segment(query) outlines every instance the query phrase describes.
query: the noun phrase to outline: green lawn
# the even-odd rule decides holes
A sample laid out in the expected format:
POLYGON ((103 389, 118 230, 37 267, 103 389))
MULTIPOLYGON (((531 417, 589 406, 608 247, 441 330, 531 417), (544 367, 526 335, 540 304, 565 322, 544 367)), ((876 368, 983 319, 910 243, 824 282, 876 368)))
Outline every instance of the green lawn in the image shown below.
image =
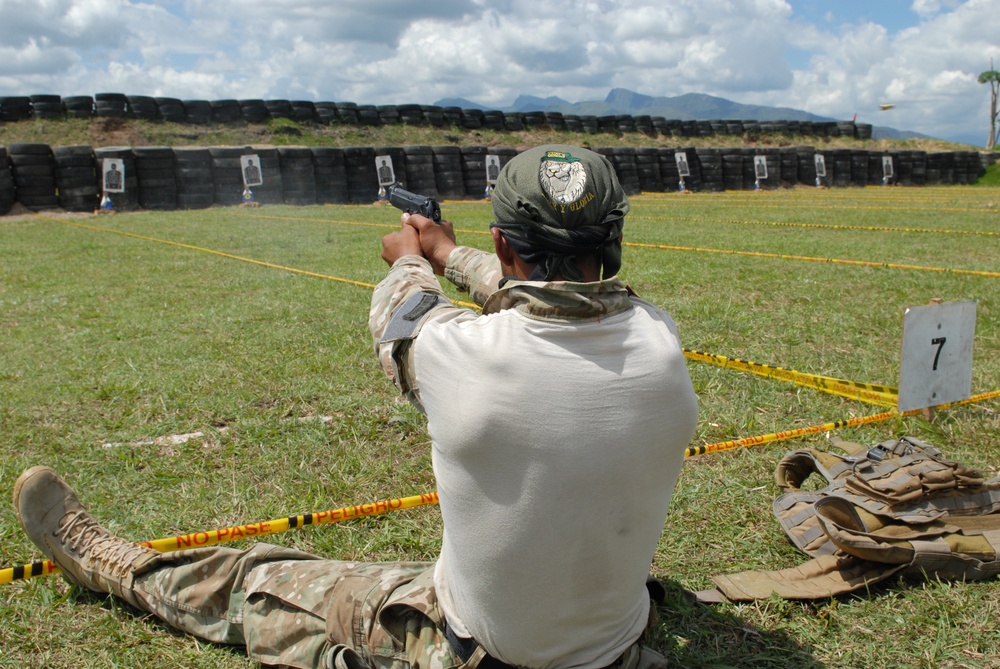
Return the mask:
MULTIPOLYGON (((44 463, 63 471, 99 519, 121 536, 142 540, 263 520, 434 490, 423 417, 396 396, 375 362, 366 325, 371 288, 384 274, 379 238, 398 224, 398 212, 386 206, 275 207, 93 216, 42 215, 0 219, 0 487, 8 496, 21 470, 44 463), (203 436, 173 441, 164 438, 198 432, 203 436)), ((898 385, 903 310, 935 300, 978 302, 972 393, 1000 390, 1000 188, 959 186, 645 195, 633 197, 622 275, 639 295, 673 313, 686 348, 856 382, 898 385)), ((771 513, 774 466, 788 449, 824 445, 820 435, 687 459, 652 569, 670 588, 671 605, 660 610, 662 630, 655 642, 677 667, 1000 667, 1000 584, 893 583, 867 595, 806 604, 774 600, 748 605, 690 606, 679 590, 707 588, 712 574, 793 566, 806 560, 785 539, 771 513)), ((59 576, 0 585, 0 667, 254 667, 238 652, 176 635, 118 603, 68 588, 59 576)), ((701 404, 695 446, 884 412, 881 407, 690 360, 689 367, 701 404)), ((441 537, 437 507, 427 506, 369 519, 287 532, 269 539, 337 559, 434 559, 441 537)), ((837 432, 842 438, 871 443, 909 433, 939 446, 947 455, 997 477, 1000 463, 1000 402, 993 400, 936 411, 930 419, 904 417, 837 432)), ((462 242, 486 249, 490 209, 483 202, 444 202, 462 242)), ((0 509, 0 561, 5 567, 37 558, 8 505, 0 509)))

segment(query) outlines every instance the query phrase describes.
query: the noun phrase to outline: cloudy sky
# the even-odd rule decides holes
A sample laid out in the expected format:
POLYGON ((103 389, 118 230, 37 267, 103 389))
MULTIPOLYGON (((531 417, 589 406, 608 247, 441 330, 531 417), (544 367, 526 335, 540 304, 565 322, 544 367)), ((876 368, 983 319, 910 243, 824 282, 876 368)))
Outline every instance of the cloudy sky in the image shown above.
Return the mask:
POLYGON ((984 146, 988 129, 989 88, 976 82, 980 72, 1000 67, 999 0, 239 0, 0 0, 0 95, 121 93, 194 99, 261 98, 349 101, 368 104, 433 103, 445 97, 462 97, 489 107, 508 107, 518 95, 556 96, 572 102, 603 99, 613 87, 653 96, 705 93, 744 103, 791 107, 839 119, 852 119, 984 146), (895 103, 895 109, 879 112, 880 103, 895 103))

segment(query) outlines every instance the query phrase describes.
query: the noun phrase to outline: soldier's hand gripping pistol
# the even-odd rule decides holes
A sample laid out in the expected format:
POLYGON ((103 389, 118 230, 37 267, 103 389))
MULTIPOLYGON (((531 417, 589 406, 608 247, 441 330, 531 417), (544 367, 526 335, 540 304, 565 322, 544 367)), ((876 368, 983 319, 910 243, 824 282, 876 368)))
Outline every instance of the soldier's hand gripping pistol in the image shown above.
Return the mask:
POLYGON ((432 220, 437 224, 441 224, 441 211, 438 202, 432 198, 407 191, 397 185, 388 187, 388 199, 391 204, 401 210, 410 213, 416 213, 432 220))

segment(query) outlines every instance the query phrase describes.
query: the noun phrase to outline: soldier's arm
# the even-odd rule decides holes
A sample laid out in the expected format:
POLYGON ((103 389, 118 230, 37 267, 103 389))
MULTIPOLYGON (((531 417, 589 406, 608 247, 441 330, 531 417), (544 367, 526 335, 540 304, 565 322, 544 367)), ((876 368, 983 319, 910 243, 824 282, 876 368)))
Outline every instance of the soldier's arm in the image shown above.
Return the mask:
POLYGON ((454 232, 451 221, 445 220, 437 225, 424 216, 412 215, 404 218, 405 223, 417 230, 423 255, 428 259, 434 272, 447 278, 461 291, 469 293, 475 303, 482 306, 486 300, 498 287, 503 276, 499 260, 495 254, 456 244, 454 232))
POLYGON ((471 247, 457 246, 450 252, 444 270, 444 276, 456 286, 460 291, 467 292, 475 303, 482 306, 490 295, 497 290, 500 281, 503 277, 499 259, 495 254, 482 251, 471 247))
POLYGON ((420 256, 411 254, 400 257, 393 263, 387 275, 376 287, 373 295, 369 319, 369 326, 374 342, 375 352, 385 373, 408 399, 420 409, 419 392, 413 361, 412 343, 425 323, 432 318, 445 316, 446 312, 460 310, 445 295, 427 260, 420 256))

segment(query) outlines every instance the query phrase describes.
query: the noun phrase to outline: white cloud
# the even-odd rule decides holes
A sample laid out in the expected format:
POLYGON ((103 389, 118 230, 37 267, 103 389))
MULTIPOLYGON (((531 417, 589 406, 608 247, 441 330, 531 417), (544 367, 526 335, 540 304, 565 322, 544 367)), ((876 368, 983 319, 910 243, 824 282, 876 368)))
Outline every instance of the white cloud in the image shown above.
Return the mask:
MULTIPOLYGON (((988 97, 976 81, 979 72, 988 68, 990 54, 1000 55, 994 32, 996 8, 993 0, 970 0, 964 3, 916 2, 913 8, 925 17, 917 26, 890 35, 882 26, 867 23, 842 25, 837 34, 812 32, 807 38, 795 41, 797 46, 814 50, 808 68, 795 72, 795 82, 780 97, 784 104, 835 118, 850 118, 856 111, 862 121, 941 136, 979 135, 981 120, 986 118, 988 97), (890 112, 878 113, 878 103, 891 102, 897 106, 890 112)), ((756 93, 748 98, 763 104, 767 97, 756 93)))
POLYGON ((443 97, 464 97, 489 106, 507 107, 517 95, 556 96, 572 101, 603 99, 611 87, 624 87, 652 97, 701 92, 749 103, 794 107, 841 119, 860 112, 862 120, 933 134, 980 133, 989 95, 975 80, 1000 53, 995 36, 996 0, 914 0, 909 8, 921 18, 916 26, 895 33, 870 21, 815 25, 799 17, 786 0, 473 0, 439 0, 417 4, 408 0, 340 0, 328 3, 300 0, 195 0, 155 3, 132 0, 0 0, 0 94, 21 95, 44 90, 66 94, 107 91, 207 99, 258 97, 355 101, 361 103, 431 103, 443 97), (893 113, 871 117, 880 102, 895 102, 893 113), (792 66, 786 54, 793 49, 808 56, 792 66))
POLYGON ((943 10, 951 10, 957 7, 961 4, 961 0, 914 0, 912 6, 913 11, 922 17, 929 17, 934 15, 943 10))

